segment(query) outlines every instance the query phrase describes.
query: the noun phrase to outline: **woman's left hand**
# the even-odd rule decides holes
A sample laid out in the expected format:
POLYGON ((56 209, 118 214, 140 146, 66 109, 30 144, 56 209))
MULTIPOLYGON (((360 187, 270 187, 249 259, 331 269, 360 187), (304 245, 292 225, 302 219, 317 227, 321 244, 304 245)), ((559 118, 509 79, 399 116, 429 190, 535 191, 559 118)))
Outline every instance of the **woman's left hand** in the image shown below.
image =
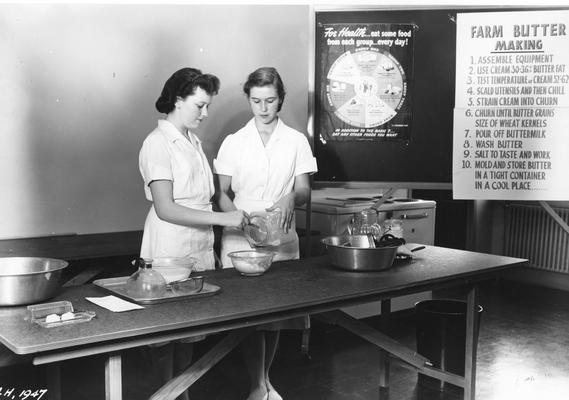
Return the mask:
POLYGON ((287 233, 290 228, 294 217, 295 199, 295 193, 291 192, 283 197, 277 201, 270 207, 265 210, 271 212, 272 211, 279 210, 281 215, 280 214, 279 226, 287 233))

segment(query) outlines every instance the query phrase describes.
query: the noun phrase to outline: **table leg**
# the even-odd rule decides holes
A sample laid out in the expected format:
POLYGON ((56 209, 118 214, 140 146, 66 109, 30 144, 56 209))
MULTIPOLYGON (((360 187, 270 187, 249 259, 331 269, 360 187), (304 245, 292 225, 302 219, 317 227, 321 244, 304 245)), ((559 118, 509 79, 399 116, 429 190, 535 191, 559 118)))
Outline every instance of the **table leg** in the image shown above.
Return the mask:
POLYGON ((122 385, 121 364, 122 362, 120 353, 110 353, 105 362, 105 400, 122 400, 122 385))
MULTIPOLYGON (((390 363, 389 354, 384 350, 380 348, 379 359, 379 399, 386 398, 388 397, 388 393, 390 370, 390 363)), ((381 321, 384 326, 387 326, 390 319, 391 309, 391 299, 386 299, 381 301, 381 321)))
POLYGON ((46 379, 47 388, 50 400, 62 400, 61 383, 61 365, 58 361, 58 363, 47 364, 45 367, 46 379))
POLYGON ((363 322, 339 310, 321 313, 313 315, 327 322, 338 325, 375 345, 416 368, 423 369, 430 361, 419 354, 414 350, 400 343, 363 322))
POLYGON ((465 364, 465 375, 464 396, 464 400, 474 400, 475 396, 476 361, 477 355, 478 329, 479 320, 478 319, 478 290, 477 286, 473 286, 470 290, 467 297, 466 331, 465 364))
POLYGON ((311 357, 309 353, 309 344, 311 329, 311 325, 310 316, 308 315, 303 317, 304 319, 304 329, 302 330, 301 345, 301 352, 303 355, 306 362, 310 362, 311 361, 311 357))
POLYGON ((243 328, 245 329, 234 330, 228 333, 227 336, 218 343, 203 356, 178 376, 174 378, 164 385, 150 397, 150 400, 173 400, 180 394, 187 389, 220 360, 243 340, 246 336, 250 334, 253 328, 243 328))

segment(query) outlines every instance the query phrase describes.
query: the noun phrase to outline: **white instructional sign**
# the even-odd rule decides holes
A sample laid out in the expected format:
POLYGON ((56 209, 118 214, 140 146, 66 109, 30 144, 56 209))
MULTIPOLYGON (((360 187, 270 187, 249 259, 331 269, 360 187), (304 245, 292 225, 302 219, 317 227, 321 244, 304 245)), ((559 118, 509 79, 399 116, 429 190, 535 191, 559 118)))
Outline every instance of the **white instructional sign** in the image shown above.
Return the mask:
POLYGON ((458 199, 536 200, 569 200, 569 11, 550 11, 501 12, 491 13, 466 13, 457 15, 456 80, 453 149, 453 198, 458 199))

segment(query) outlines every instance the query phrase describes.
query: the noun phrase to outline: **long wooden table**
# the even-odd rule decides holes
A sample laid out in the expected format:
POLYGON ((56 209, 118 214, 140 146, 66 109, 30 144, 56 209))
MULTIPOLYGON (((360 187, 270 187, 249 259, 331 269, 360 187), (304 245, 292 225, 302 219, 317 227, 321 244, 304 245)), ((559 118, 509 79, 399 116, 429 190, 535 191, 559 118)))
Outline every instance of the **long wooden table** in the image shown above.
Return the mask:
MULTIPOLYGON (((384 393, 389 384, 389 353, 424 374, 464 387, 464 399, 474 399, 476 362, 476 329, 477 282, 499 276, 502 271, 524 264, 528 260, 429 246, 411 261, 399 261, 389 270, 377 272, 352 272, 332 268, 326 256, 276 263, 261 277, 243 277, 234 269, 206 273, 206 281, 221 287, 223 291, 213 296, 151 305, 142 310, 114 313, 86 301, 85 297, 103 296, 110 293, 94 285, 63 288, 56 298, 49 301, 68 300, 72 302, 76 310, 94 310, 98 316, 90 322, 54 328, 43 328, 26 320, 26 307, 0 307, 0 341, 16 354, 33 356, 34 365, 48 364, 57 366, 61 361, 98 354, 105 354, 106 399, 111 400, 122 400, 121 351, 134 347, 193 336, 228 331, 227 336, 182 374, 160 388, 151 399, 173 399, 193 383, 241 341, 257 325, 286 318, 310 314, 342 326, 380 347, 380 393, 384 393), (384 317, 389 311, 389 299, 411 293, 447 287, 464 284, 468 288, 467 337, 465 360, 465 376, 460 376, 433 368, 426 358, 363 323, 338 310, 343 307, 382 299, 384 317)), ((50 399, 57 399, 58 393, 50 393, 50 399)))

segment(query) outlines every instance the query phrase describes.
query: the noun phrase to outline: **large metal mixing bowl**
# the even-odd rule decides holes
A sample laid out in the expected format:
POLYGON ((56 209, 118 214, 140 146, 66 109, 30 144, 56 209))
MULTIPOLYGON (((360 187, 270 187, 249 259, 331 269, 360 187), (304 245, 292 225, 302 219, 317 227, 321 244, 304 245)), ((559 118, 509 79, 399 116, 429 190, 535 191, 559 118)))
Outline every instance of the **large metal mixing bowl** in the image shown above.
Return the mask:
POLYGON ((54 296, 56 292, 61 286, 61 274, 64 268, 68 267, 68 262, 63 260, 37 257, 0 257, 0 306, 24 305, 37 303, 54 296))
POLYGON ((326 247, 330 262, 333 266, 350 271, 378 271, 388 269, 392 266, 396 256, 398 246, 389 246, 374 248, 370 247, 369 239, 367 235, 342 235, 338 236, 331 236, 323 238, 321 241, 326 247))

